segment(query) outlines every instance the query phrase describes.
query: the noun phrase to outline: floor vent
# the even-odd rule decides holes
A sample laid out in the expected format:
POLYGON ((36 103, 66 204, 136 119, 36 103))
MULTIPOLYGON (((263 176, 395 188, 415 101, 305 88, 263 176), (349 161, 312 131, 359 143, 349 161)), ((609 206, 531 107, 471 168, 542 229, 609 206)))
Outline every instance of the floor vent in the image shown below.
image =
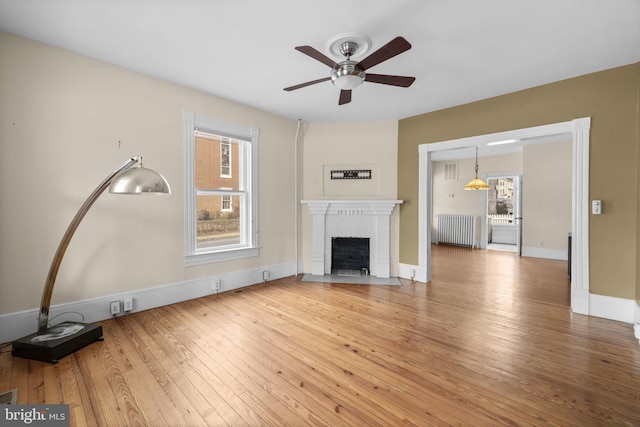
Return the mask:
POLYGON ((6 392, 0 393, 0 404, 16 404, 18 391, 19 390, 15 389, 6 392))

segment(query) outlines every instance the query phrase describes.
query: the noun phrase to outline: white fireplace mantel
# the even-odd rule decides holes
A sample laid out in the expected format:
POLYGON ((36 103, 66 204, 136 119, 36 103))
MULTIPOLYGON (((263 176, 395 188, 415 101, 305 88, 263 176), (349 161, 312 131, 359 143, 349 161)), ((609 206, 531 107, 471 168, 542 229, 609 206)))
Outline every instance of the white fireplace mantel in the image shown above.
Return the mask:
POLYGON ((384 278, 390 278, 390 217, 396 205, 402 204, 403 200, 304 200, 300 203, 307 205, 312 217, 312 275, 323 275, 331 273, 331 240, 335 237, 357 237, 370 239, 370 274, 375 277, 384 278))

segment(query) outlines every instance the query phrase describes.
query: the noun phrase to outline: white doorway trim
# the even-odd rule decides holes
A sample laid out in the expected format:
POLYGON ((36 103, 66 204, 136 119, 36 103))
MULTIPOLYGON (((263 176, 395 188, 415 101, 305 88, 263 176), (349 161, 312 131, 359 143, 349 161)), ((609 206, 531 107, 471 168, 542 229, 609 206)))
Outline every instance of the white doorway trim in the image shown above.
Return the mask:
POLYGON ((572 312, 589 315, 589 215, 589 145, 590 117, 564 122, 458 139, 419 145, 419 213, 418 223, 419 233, 418 268, 415 274, 415 280, 427 282, 431 281, 431 247, 433 195, 432 161, 431 154, 438 151, 480 146, 486 146, 488 143, 513 139, 526 141, 540 138, 567 135, 572 138, 572 220, 571 303, 572 312))

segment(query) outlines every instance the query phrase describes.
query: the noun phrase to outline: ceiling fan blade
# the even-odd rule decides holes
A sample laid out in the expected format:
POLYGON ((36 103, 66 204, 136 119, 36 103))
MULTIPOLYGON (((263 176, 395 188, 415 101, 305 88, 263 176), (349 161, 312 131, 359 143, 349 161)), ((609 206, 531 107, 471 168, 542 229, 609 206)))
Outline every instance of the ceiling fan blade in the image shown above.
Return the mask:
POLYGON ((407 40, 400 36, 398 36, 385 45, 380 48, 361 61, 357 66, 363 70, 366 70, 376 65, 410 49, 411 45, 407 40))
POLYGON ((403 87, 409 87, 415 81, 415 77, 401 76, 390 75, 376 74, 369 74, 367 73, 365 77, 365 81, 382 84, 403 87))
POLYGON ((286 91, 292 91, 298 89, 315 84, 330 80, 332 78, 328 77, 324 77, 326 78, 317 79, 317 80, 310 81, 296 85, 285 88, 283 89, 286 91))
POLYGON ((343 105, 351 102, 352 91, 350 90, 341 90, 339 100, 339 105, 343 105))
POLYGON ((328 66, 333 68, 333 67, 337 66, 337 63, 320 52, 314 48, 310 46, 296 46, 295 49, 323 63, 328 66))

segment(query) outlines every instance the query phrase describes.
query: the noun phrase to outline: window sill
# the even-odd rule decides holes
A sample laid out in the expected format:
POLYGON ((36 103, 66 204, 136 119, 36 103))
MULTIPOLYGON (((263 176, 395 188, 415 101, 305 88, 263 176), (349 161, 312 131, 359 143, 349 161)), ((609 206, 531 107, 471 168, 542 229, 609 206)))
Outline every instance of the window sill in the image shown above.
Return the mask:
POLYGON ((251 247, 249 248, 230 249, 221 251, 191 254, 185 256, 185 267, 195 266, 212 263, 247 258, 259 256, 259 247, 251 247))

